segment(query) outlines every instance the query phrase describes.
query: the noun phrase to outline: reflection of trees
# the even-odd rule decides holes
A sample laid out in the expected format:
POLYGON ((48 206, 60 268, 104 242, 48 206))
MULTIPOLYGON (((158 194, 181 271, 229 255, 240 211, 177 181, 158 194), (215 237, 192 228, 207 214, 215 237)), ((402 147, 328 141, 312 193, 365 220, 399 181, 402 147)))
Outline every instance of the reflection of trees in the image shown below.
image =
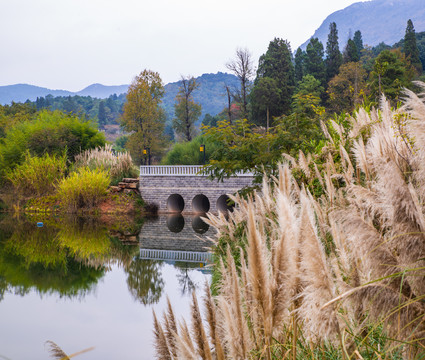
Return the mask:
POLYGON ((163 264, 161 261, 157 261, 136 259, 126 268, 128 288, 134 299, 139 301, 145 305, 155 304, 159 301, 164 285, 161 272, 160 270, 163 264))
POLYGON ((175 267, 177 268, 178 272, 176 276, 179 284, 181 288, 181 291, 182 295, 189 294, 193 291, 197 289, 197 284, 191 279, 190 275, 197 267, 198 269, 198 264, 180 262, 176 262, 175 267))

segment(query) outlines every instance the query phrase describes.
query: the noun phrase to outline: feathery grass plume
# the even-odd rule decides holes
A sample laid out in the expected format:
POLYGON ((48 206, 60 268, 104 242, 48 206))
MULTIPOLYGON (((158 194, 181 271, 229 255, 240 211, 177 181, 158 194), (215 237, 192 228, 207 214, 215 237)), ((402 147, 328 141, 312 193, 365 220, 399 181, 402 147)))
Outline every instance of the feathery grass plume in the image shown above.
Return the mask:
POLYGON ((310 179, 311 177, 311 172, 309 166, 309 162, 302 151, 302 150, 299 151, 298 164, 299 166, 306 176, 306 177, 310 179))
POLYGON ((212 345, 213 345, 213 355, 216 360, 225 360, 225 356, 221 339, 219 335, 220 330, 218 327, 217 311, 216 306, 212 297, 209 285, 206 281, 205 283, 204 290, 205 295, 204 299, 204 303, 206 311, 206 317, 209 327, 209 333, 212 345))
POLYGON ((155 346, 157 357, 158 359, 171 360, 172 360, 172 358, 169 347, 168 346, 166 337, 162 327, 157 318, 154 310, 153 309, 154 326, 155 346))
POLYGON ((361 169, 366 176, 366 180, 370 180, 371 173, 371 169, 372 165, 368 158, 366 151, 365 145, 362 137, 358 138, 360 139, 354 141, 353 144, 352 151, 355 158, 357 167, 361 169))
POLYGON ((315 229, 311 205, 307 194, 303 193, 301 199, 300 230, 300 249, 301 253, 300 274, 303 289, 300 295, 302 300, 301 305, 296 311, 305 322, 304 329, 308 338, 314 340, 320 333, 320 338, 328 340, 335 340, 339 332, 339 327, 338 320, 335 309, 330 307, 323 309, 322 306, 335 296, 335 286, 328 266, 324 249, 315 229))
POLYGON ((57 360, 70 360, 70 357, 54 342, 49 340, 45 342, 45 346, 49 347, 48 348, 48 353, 49 351, 50 356, 57 360))
POLYGON ((209 344, 203 324, 198 304, 195 292, 194 290, 192 293, 192 303, 191 307, 192 319, 192 333, 197 345, 197 352, 202 360, 212 360, 212 357, 209 344))
POLYGON ((100 147, 84 151, 75 157, 75 163, 74 165, 75 169, 86 167, 90 169, 101 169, 107 171, 111 178, 111 183, 115 185, 125 177, 137 177, 138 175, 137 169, 134 165, 131 157, 128 152, 121 152, 116 154, 113 152, 112 145, 107 145, 104 147, 100 147))
POLYGON ((178 359, 193 360, 198 360, 197 354, 192 340, 190 334, 188 327, 184 318, 179 324, 180 329, 179 333, 180 335, 176 337, 178 353, 178 359))
POLYGON ((165 329, 165 333, 168 344, 170 351, 173 356, 173 358, 177 358, 177 347, 176 343, 175 336, 178 336, 178 332, 177 325, 173 309, 170 302, 168 295, 167 298, 167 311, 164 315, 165 323, 166 324, 165 329))

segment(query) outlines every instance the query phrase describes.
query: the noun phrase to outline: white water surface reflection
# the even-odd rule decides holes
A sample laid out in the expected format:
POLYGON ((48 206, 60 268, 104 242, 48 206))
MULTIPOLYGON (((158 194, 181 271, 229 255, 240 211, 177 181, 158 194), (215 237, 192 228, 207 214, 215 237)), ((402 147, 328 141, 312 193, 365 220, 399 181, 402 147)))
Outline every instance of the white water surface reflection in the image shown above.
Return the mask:
MULTIPOLYGON (((90 288, 76 296, 61 295, 59 291, 52 289, 48 291, 41 291, 27 284, 22 292, 19 286, 10 286, 0 299, 0 358, 4 357, 11 360, 30 359, 51 359, 44 342, 48 340, 55 341, 68 355, 90 347, 95 347, 92 351, 79 355, 77 359, 98 360, 103 359, 154 359, 152 309, 162 318, 162 313, 166 308, 166 295, 170 298, 178 319, 182 317, 189 318, 190 308, 191 288, 196 288, 200 300, 205 281, 210 282, 210 275, 202 269, 203 264, 175 263, 162 261, 137 259, 137 254, 130 265, 114 264, 108 266, 95 282, 91 282, 90 288), (144 283, 148 282, 148 290, 139 291, 139 285, 144 283), (146 269, 155 269, 154 280, 146 269)), ((0 257, 0 282, 9 275, 1 273, 5 263, 0 257)), ((3 244, 0 237, 0 251, 3 244)))

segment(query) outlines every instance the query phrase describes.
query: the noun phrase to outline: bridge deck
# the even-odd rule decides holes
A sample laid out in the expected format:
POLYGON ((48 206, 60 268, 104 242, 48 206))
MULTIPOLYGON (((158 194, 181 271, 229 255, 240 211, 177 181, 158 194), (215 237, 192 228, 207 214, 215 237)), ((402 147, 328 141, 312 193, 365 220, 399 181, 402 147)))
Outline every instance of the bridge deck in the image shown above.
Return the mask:
MULTIPOLYGON (((156 165, 152 166, 140 166, 140 176, 209 176, 209 174, 204 171, 206 169, 202 166, 198 165, 179 165, 175 166, 163 165, 156 165)), ((234 176, 239 177, 244 176, 248 176, 252 177, 254 175, 250 172, 239 172, 234 176)))

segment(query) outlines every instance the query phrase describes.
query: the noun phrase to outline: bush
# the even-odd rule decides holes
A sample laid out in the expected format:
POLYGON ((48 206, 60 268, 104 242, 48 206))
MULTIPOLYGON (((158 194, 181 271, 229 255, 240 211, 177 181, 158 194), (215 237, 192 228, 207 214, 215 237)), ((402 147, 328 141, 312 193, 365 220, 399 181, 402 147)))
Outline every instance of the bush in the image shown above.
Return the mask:
POLYGON ((190 141, 191 142, 176 143, 172 148, 165 156, 162 160, 160 164, 167 165, 199 165, 203 164, 203 154, 200 150, 200 145, 205 145, 206 151, 206 163, 208 163, 210 159, 210 155, 214 152, 217 147, 212 141, 208 141, 204 136, 199 136, 190 141))
POLYGON ((4 175, 11 169, 13 169, 24 161, 27 150, 34 156, 41 156, 46 153, 60 155, 66 148, 68 159, 72 161, 77 154, 84 150, 105 145, 105 140, 104 135, 98 131, 92 123, 79 118, 77 116, 69 115, 56 111, 41 111, 31 120, 24 121, 14 126, 8 130, 4 138, 0 144, 0 176, 4 175))
POLYGON ((111 178, 111 184, 115 185, 125 177, 138 177, 138 170, 133 164, 130 154, 126 152, 120 153, 116 155, 112 152, 112 146, 106 144, 104 148, 98 148, 85 151, 75 157, 75 168, 86 167, 90 169, 99 169, 107 171, 111 178))
POLYGON ((25 161, 20 165, 19 165, 7 175, 7 179, 11 182, 18 192, 26 195, 35 194, 39 196, 46 194, 55 190, 54 186, 64 177, 67 168, 66 163, 66 152, 62 156, 50 155, 46 153, 41 157, 33 156, 32 157, 28 151, 25 156, 25 161))
POLYGON ((58 186, 58 198, 63 206, 70 212, 75 212, 79 209, 86 208, 91 208, 95 206, 105 198, 110 181, 110 177, 106 171, 99 169, 93 169, 82 168, 77 171, 72 173, 68 178, 62 180, 58 186))

